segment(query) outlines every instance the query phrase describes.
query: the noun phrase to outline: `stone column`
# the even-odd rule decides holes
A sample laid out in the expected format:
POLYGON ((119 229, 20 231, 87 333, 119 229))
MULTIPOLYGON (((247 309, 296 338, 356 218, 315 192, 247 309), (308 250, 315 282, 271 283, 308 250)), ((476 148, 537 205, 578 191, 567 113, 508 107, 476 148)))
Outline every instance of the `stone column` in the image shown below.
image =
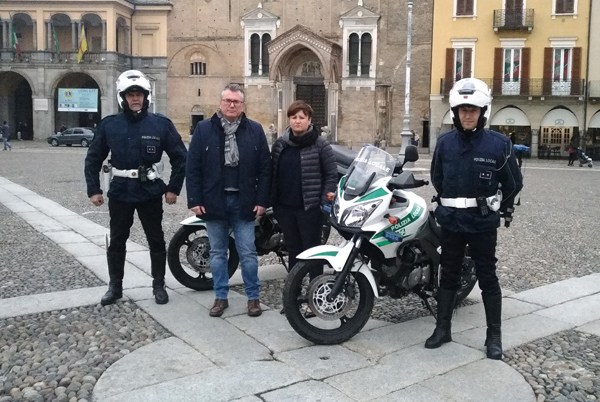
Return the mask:
POLYGON ((81 32, 82 22, 83 21, 79 20, 77 22, 77 29, 76 42, 76 46, 75 50, 78 50, 79 44, 81 40, 81 32))
POLYGON ((102 20, 102 38, 101 51, 104 52, 106 51, 107 46, 107 37, 106 24, 106 20, 102 20))
POLYGON ((52 47, 52 21, 50 20, 46 20, 46 49, 47 51, 51 51, 52 47))
POLYGON ((334 82, 330 82, 325 84, 327 91, 328 118, 328 124, 330 136, 329 140, 337 143, 337 134, 339 94, 339 84, 334 82))
POLYGON ((2 21, 2 29, 3 37, 2 48, 4 49, 8 47, 8 42, 7 25, 7 21, 2 21))
POLYGON ((77 28, 77 21, 71 21, 72 31, 72 50, 75 51, 76 51, 78 47, 78 43, 77 36, 78 35, 77 28))
POLYGON ((33 47, 34 51, 36 51, 38 50, 37 45, 37 21, 35 20, 33 20, 33 26, 32 30, 33 38, 33 47))
POLYGON ((12 49, 12 20, 8 21, 7 20, 8 29, 7 42, 7 46, 5 47, 12 49))

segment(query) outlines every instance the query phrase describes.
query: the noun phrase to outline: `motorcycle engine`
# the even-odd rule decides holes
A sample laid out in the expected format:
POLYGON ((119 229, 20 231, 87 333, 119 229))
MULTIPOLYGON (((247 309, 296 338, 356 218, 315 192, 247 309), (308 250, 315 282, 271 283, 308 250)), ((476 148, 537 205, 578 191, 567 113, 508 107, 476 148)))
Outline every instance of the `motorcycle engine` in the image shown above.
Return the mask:
POLYGON ((408 291, 418 285, 422 285, 429 282, 431 273, 430 264, 426 261, 420 248, 415 244, 410 244, 398 250, 397 255, 397 263, 399 264, 400 268, 398 275, 397 274, 399 285, 408 291))

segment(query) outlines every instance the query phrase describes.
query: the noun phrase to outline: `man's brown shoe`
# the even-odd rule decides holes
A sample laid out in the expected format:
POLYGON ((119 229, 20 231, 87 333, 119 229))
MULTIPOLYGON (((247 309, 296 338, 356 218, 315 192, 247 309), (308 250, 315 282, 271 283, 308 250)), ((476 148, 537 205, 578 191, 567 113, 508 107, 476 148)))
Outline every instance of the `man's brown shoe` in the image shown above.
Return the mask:
POLYGON ((248 303, 248 315, 252 317, 256 317, 261 315, 262 314, 262 310, 260 306, 260 302, 257 298, 256 300, 249 300, 248 303))
POLYGON ((226 299, 215 299, 214 305, 213 306, 210 310, 209 315, 212 317, 220 317, 223 313, 226 308, 228 308, 228 300, 226 299))

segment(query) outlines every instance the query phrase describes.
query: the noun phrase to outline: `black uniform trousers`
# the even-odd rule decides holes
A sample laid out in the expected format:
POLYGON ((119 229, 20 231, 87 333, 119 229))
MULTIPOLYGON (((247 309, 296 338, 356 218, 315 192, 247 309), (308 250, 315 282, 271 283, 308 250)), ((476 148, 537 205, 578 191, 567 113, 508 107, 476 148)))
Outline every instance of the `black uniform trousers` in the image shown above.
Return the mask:
POLYGON ((496 271, 496 267, 497 259, 495 255, 495 251, 497 242, 497 229, 478 233, 458 232, 450 231, 442 227, 442 233, 440 241, 442 249, 441 262, 442 269, 440 281, 440 287, 444 289, 453 290, 458 290, 460 287, 460 278, 464 255, 466 246, 469 246, 470 254, 475 264, 476 274, 481 291, 483 296, 493 296, 500 295, 501 291, 496 271))
POLYGON ((274 208, 274 214, 282 230, 284 236, 286 248, 289 253, 289 270, 293 268, 297 261, 296 257, 302 252, 310 248, 321 245, 321 234, 323 214, 320 208, 313 208, 306 210, 302 207, 288 207, 277 204, 274 208))
POLYGON ((137 209, 138 216, 145 232, 149 247, 151 253, 164 253, 166 250, 163 230, 162 225, 163 210, 162 197, 158 196, 147 201, 136 203, 128 203, 115 200, 109 197, 108 203, 110 218, 110 243, 108 251, 113 252, 126 252, 126 242, 130 234, 130 229, 133 223, 134 213, 137 209))

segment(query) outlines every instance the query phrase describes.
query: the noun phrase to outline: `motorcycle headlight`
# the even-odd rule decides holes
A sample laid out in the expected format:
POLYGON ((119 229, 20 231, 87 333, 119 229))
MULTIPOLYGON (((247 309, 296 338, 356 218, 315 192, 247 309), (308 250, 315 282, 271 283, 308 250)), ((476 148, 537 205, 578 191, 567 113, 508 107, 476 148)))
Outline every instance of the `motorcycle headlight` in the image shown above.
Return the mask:
POLYGON ((339 214, 340 206, 339 197, 336 195, 334 199, 333 204, 332 213, 336 221, 339 214))
POLYGON ((342 225, 350 227, 361 227, 364 223, 378 206, 379 206, 382 200, 378 200, 370 202, 357 205, 352 207, 345 211, 342 220, 342 225))

